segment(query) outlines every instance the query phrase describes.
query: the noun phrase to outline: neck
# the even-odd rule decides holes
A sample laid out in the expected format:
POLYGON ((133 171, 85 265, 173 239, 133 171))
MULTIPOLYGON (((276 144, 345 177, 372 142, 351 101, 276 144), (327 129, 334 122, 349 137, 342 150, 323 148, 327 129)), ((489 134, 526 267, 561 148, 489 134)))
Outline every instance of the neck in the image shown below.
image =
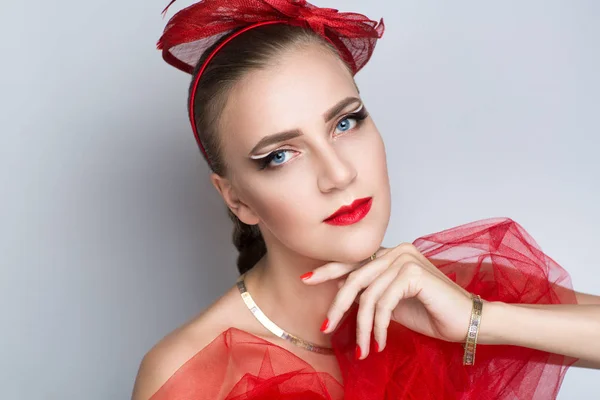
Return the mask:
POLYGON ((281 328, 290 333, 320 346, 330 346, 330 335, 323 334, 320 329, 334 298, 338 291, 337 279, 314 285, 305 284, 300 278, 301 275, 325 264, 326 261, 311 259, 289 251, 280 247, 271 246, 268 252, 246 275, 245 281, 248 291, 265 315, 281 328))

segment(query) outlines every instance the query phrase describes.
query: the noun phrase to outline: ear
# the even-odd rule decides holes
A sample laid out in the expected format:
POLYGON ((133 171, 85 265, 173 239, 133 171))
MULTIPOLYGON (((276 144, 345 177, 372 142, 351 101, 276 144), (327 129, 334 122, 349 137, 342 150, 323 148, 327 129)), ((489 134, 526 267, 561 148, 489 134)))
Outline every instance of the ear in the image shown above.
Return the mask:
POLYGON ((255 212, 244 202, 240 198, 237 193, 230 180, 213 172, 210 177, 211 182, 223 198, 229 209, 243 222, 248 225, 258 225, 259 219, 255 212))

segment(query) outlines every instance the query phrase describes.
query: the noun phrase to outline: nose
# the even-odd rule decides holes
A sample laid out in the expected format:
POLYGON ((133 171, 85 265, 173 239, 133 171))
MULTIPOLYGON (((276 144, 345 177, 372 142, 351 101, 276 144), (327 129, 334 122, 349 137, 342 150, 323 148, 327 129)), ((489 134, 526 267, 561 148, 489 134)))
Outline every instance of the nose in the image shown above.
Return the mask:
POLYGON ((321 168, 319 172, 317 183, 320 190, 326 193, 335 190, 343 190, 356 179, 357 172, 353 164, 340 156, 334 147, 330 145, 328 146, 320 152, 320 162, 321 168))

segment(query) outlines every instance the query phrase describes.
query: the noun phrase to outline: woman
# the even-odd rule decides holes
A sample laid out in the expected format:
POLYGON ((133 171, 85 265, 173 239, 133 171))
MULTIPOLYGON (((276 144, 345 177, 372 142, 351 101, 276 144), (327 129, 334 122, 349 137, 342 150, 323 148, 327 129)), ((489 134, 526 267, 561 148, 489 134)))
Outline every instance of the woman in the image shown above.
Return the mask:
POLYGON ((384 26, 357 14, 341 13, 294 0, 206 0, 182 10, 171 19, 159 44, 166 62, 193 74, 189 101, 190 121, 199 146, 212 171, 211 181, 225 201, 233 222, 240 280, 197 317, 168 335, 143 358, 132 399, 328 399, 555 398, 568 366, 576 362, 600 363, 600 298, 572 291, 568 273, 542 252, 521 226, 506 217, 476 221, 390 248, 380 247, 390 216, 390 193, 384 144, 361 99, 353 77, 367 63, 384 26))

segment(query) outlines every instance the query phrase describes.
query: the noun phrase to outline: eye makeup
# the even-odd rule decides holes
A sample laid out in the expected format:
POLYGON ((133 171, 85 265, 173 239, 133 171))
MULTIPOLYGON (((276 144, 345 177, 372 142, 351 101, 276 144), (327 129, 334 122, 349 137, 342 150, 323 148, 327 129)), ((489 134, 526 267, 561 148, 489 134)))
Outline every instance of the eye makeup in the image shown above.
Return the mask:
POLYGON ((341 119, 337 121, 336 126, 337 127, 340 123, 341 122, 347 119, 351 119, 355 120, 357 123, 356 127, 357 129, 368 116, 369 115, 363 103, 360 107, 355 111, 342 117, 341 119))
MULTIPOLYGON (((278 165, 270 166, 273 160, 277 158, 281 154, 291 153, 296 151, 291 149, 281 148, 265 154, 255 155, 249 157, 256 163, 258 170, 273 169, 283 165, 288 162, 286 161, 278 165)), ((355 111, 345 115, 338 119, 335 125, 336 129, 339 124, 344 120, 351 119, 356 121, 356 126, 335 136, 341 136, 348 132, 350 132, 361 127, 364 121, 369 115, 363 103, 362 105, 355 111)))

